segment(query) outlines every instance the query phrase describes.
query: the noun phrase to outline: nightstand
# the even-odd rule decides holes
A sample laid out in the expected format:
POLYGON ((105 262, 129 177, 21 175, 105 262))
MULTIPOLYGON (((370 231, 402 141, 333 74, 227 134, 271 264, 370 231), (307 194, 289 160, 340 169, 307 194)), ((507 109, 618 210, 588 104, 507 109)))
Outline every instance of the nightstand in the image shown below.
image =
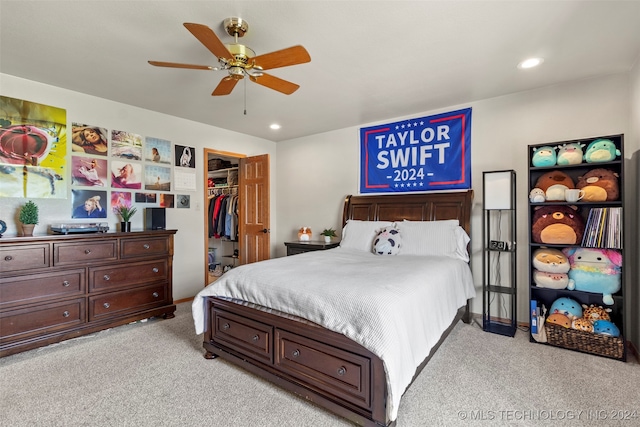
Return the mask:
POLYGON ((331 249, 339 246, 340 242, 336 242, 326 243, 323 241, 292 241, 290 242, 285 242, 285 246, 287 247, 287 256, 292 255, 313 251, 331 249))

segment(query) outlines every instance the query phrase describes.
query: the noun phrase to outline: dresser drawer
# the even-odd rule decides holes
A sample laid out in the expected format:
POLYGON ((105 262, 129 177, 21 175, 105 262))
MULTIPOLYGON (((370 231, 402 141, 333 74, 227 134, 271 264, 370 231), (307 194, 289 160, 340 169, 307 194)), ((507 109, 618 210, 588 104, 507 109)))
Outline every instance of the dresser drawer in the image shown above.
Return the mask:
POLYGON ((276 346, 275 364, 283 371, 303 381, 311 378, 322 381, 326 385, 324 391, 347 400, 363 408, 369 408, 371 403, 371 397, 369 393, 369 387, 371 372, 371 362, 369 358, 341 350, 336 348, 277 328, 275 332, 276 346))
POLYGON ((271 326, 223 311, 213 309, 214 329, 213 336, 216 341, 227 346, 232 349, 243 352, 243 354, 251 354, 254 358, 271 363, 273 362, 272 340, 273 334, 273 329, 271 326))
POLYGON ((0 313, 0 341, 5 342, 11 341, 15 339, 23 339, 33 335, 40 335, 46 332, 51 332, 76 327, 81 324, 85 323, 86 315, 85 302, 85 298, 79 298, 72 300, 46 304, 22 309, 7 311, 0 313))
POLYGON ((1 274, 23 270, 30 270, 50 267, 49 257, 49 244, 33 244, 26 246, 17 245, 13 246, 3 246, 0 250, 0 272, 1 274))
POLYGON ((86 287, 85 269, 75 269, 49 273, 45 273, 7 278, 0 279, 0 308, 4 309, 11 306, 36 303, 54 298, 60 298, 84 294, 86 287))
POLYGON ((120 288, 133 285, 137 286, 168 280, 168 262, 166 258, 157 260, 106 266, 89 268, 89 284, 90 292, 95 292, 120 288))
POLYGON ((90 242, 86 241, 75 243, 54 243, 53 247, 54 255, 54 265, 58 266, 61 265, 73 264, 77 265, 84 262, 107 261, 117 259, 117 242, 114 238, 113 240, 103 240, 95 242, 90 242))
POLYGON ((167 255, 169 252, 169 238, 165 237, 145 237, 147 238, 124 239, 121 240, 121 258, 128 258, 146 256, 167 255))
POLYGON ((165 284, 157 285, 115 292, 89 297, 89 321, 99 320, 105 318, 113 317, 148 309, 166 304, 168 300, 167 287, 165 284))

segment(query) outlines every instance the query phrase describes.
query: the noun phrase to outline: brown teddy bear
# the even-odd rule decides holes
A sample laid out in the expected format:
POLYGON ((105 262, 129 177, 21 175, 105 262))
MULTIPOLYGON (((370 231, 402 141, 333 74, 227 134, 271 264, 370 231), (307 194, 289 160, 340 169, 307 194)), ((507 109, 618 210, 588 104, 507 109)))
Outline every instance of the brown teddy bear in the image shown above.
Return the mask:
POLYGON ((534 187, 540 189, 545 192, 546 201, 565 201, 565 189, 574 189, 575 187, 573 180, 564 172, 557 170, 548 172, 539 177, 534 187))
POLYGON ((577 211, 576 206, 568 206, 553 205, 537 207, 534 213, 532 224, 532 240, 537 243, 556 244, 581 244, 585 227, 583 218, 577 211))
POLYGON ((584 175, 579 177, 575 188, 584 190, 584 195, 581 201, 588 202, 614 201, 619 199, 619 193, 618 174, 610 170, 602 168, 597 168, 591 170, 584 175))

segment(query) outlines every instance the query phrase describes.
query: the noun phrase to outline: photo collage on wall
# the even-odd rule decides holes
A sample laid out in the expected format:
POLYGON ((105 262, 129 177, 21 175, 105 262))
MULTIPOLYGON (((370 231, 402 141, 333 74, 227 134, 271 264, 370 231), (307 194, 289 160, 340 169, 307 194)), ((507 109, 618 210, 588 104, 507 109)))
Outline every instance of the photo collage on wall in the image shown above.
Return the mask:
MULTIPOLYGON (((133 133, 116 129, 109 131, 103 127, 73 122, 72 127, 72 144, 71 169, 72 197, 71 218, 106 218, 109 211, 114 212, 118 207, 143 204, 168 208, 175 208, 175 195, 170 193, 173 189, 172 170, 174 148, 170 141, 152 137, 146 137, 133 133)), ((187 147, 193 161, 193 168, 195 168, 195 157, 194 148, 187 147)), ((189 195, 179 195, 181 201, 185 196, 189 200, 189 195)))

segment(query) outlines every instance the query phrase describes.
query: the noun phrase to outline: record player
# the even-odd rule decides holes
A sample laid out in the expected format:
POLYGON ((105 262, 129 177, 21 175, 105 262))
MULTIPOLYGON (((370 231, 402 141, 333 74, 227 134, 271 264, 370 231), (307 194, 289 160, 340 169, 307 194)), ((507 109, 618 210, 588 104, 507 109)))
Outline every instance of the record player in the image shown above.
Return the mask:
POLYGON ((96 233, 100 232, 103 233, 108 231, 109 227, 107 223, 71 223, 67 224, 52 224, 50 227, 51 231, 56 234, 84 233, 96 233))

